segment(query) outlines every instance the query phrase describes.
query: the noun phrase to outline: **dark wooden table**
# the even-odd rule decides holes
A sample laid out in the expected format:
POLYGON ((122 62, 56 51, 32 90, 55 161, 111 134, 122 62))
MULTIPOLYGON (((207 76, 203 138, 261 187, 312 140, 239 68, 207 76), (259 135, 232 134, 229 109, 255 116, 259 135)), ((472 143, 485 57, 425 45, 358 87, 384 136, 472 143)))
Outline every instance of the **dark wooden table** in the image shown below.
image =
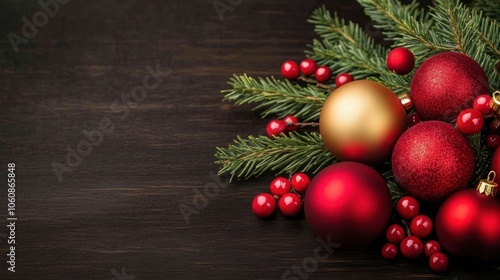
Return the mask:
POLYGON ((21 36, 24 16, 31 21, 41 8, 36 1, 1 0, 0 5, 0 179, 7 180, 7 162, 16 162, 16 273, 7 272, 7 185, 0 192, 0 279, 313 279, 422 278, 463 279, 500 278, 500 271, 492 264, 471 263, 458 259, 448 274, 438 276, 430 272, 424 261, 385 261, 377 253, 379 247, 330 252, 328 258, 315 266, 312 260, 317 244, 303 218, 287 219, 279 216, 272 220, 258 220, 250 212, 250 202, 254 195, 267 189, 271 176, 228 185, 213 175, 217 170, 213 155, 217 146, 229 144, 235 136, 261 133, 266 122, 248 107, 237 108, 221 101, 220 90, 227 88, 226 82, 233 73, 246 73, 255 76, 279 75, 279 67, 285 59, 302 60, 303 51, 314 36, 312 26, 305 22, 313 10, 323 4, 347 18, 368 24, 359 6, 351 1, 219 1, 236 5, 219 16, 212 0, 194 1, 112 1, 66 1, 53 16, 37 19, 40 26, 35 37, 19 42, 19 52, 15 52, 7 36, 12 32, 21 36), (178 208, 193 207, 196 201, 200 210, 185 218, 178 208), (206 186, 212 194, 205 203, 196 194, 204 191, 206 186), (158 67, 161 73, 154 79, 147 78, 158 67), (88 146, 86 131, 95 144, 88 146), (146 76, 147 90, 140 90, 146 76), (74 156, 78 146, 83 156, 74 156), (309 265, 306 272, 301 267, 304 262, 309 265))

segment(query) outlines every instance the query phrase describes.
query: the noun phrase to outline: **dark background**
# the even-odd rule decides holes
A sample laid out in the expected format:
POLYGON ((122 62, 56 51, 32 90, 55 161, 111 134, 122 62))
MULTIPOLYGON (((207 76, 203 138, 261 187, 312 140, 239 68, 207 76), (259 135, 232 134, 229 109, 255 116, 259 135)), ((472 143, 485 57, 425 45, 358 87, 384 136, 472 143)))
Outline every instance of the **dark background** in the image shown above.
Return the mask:
MULTIPOLYGON (((313 255, 317 244, 303 218, 286 219, 279 215, 273 220, 259 220, 250 211, 251 200, 258 193, 267 190, 272 175, 219 188, 218 194, 208 199, 208 204, 186 222, 178 205, 193 206, 196 192, 216 181, 211 174, 218 172, 213 157, 216 146, 227 146, 237 135, 262 134, 267 120, 263 120, 247 106, 237 107, 222 102, 220 90, 228 88, 226 82, 233 73, 261 76, 278 75, 281 63, 287 59, 302 60, 305 47, 314 37, 313 26, 305 23, 312 11, 323 4, 343 17, 356 21, 372 30, 360 7, 353 1, 242 1, 220 19, 211 0, 181 1, 134 0, 70 1, 26 44, 21 45, 18 53, 14 52, 7 38, 8 32, 21 33, 23 15, 30 19, 40 8, 36 1, 1 0, 0 8, 0 178, 7 178, 7 162, 15 162, 17 179, 16 273, 7 273, 6 256, 8 247, 6 226, 7 186, 0 190, 0 279, 281 279, 284 273, 313 255), (115 124, 114 132, 104 135, 102 142, 71 171, 63 174, 63 181, 59 182, 52 168, 52 162, 66 163, 67 145, 73 149, 85 138, 81 131, 97 129, 101 120, 107 117, 115 124), (122 120, 109 106, 143 82, 147 66, 155 68, 158 63, 164 74, 162 82, 122 120)), ((455 260, 449 273, 439 276, 431 273, 424 261, 385 261, 378 255, 379 246, 334 252, 313 271, 307 273, 308 279, 417 278, 467 279, 500 278, 500 270, 494 265, 455 260)))

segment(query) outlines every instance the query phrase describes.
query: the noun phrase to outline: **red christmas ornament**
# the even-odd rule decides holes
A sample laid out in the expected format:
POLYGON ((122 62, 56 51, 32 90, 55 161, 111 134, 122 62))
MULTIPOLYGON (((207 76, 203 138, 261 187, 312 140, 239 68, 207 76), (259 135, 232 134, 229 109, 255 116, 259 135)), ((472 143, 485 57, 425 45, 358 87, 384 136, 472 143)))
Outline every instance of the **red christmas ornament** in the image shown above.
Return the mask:
POLYGON ((436 218, 436 232, 439 240, 443 248, 451 254, 462 256, 468 256, 483 259, 493 259, 500 258, 500 198, 495 196, 497 191, 498 185, 492 181, 490 176, 494 176, 494 172, 491 172, 488 179, 480 181, 476 189, 467 189, 456 193, 450 197, 443 203, 438 211, 436 218))
POLYGON ((452 52, 445 52, 433 56, 425 61, 416 71, 412 79, 410 89, 410 93, 416 110, 424 120, 439 120, 450 121, 456 118, 460 111, 471 106, 475 97, 489 90, 489 86, 486 74, 479 64, 469 57, 463 54, 452 52))
POLYGON ((392 166, 395 178, 402 188, 410 195, 423 201, 434 202, 442 201, 453 193, 466 187, 475 170, 475 155, 468 141, 454 127, 447 123, 438 121, 426 121, 418 124, 408 129, 399 139, 395 146, 392 156, 392 166))
POLYGON ((305 195, 304 206, 306 220, 309 226, 315 234, 324 239, 328 238, 333 242, 338 243, 343 247, 350 247, 367 245, 383 233, 391 215, 392 205, 391 197, 383 177, 372 168, 364 164, 353 162, 340 162, 327 167, 317 174, 310 183, 305 195))
POLYGON ((406 48, 402 47, 397 47, 389 52, 387 59, 387 65, 388 69, 395 72, 400 75, 404 75, 410 73, 414 67, 415 61, 414 56, 412 52, 406 48))

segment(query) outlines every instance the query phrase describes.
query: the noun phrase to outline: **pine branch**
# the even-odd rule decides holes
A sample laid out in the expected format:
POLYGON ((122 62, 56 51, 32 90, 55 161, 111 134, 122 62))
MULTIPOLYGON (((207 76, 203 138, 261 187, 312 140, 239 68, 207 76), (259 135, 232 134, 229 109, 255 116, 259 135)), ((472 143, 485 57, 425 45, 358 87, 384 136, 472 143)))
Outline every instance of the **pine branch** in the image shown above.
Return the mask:
POLYGON ((480 133, 472 135, 466 137, 469 142, 475 153, 476 163, 475 174, 471 181, 471 185, 474 186, 478 183, 480 179, 484 179, 489 171, 490 161, 491 163, 492 154, 484 144, 485 138, 480 133))
POLYGON ((482 11, 485 15, 497 21, 500 21, 500 5, 498 1, 499 0, 474 0, 473 3, 473 7, 477 9, 482 11))
POLYGON ((253 109, 264 109, 261 115, 264 117, 275 114, 280 118, 290 115, 294 115, 302 121, 318 120, 320 111, 328 93, 326 90, 311 86, 303 87, 293 84, 287 80, 282 81, 274 78, 262 78, 254 79, 246 75, 238 76, 236 75, 231 78, 229 83, 234 89, 221 91, 225 94, 224 101, 233 101, 236 105, 240 105, 248 103, 261 103, 253 109))
POLYGON ((220 165, 219 175, 224 174, 229 174, 232 178, 245 179, 258 176, 269 170, 275 171, 278 174, 292 174, 299 171, 316 173, 323 167, 336 161, 323 144, 320 134, 314 132, 301 134, 292 132, 288 135, 281 134, 280 136, 272 138, 265 136, 254 137, 250 135, 247 140, 239 137, 235 140, 233 144, 226 148, 222 148, 218 147, 215 156, 217 158, 216 163, 220 165))

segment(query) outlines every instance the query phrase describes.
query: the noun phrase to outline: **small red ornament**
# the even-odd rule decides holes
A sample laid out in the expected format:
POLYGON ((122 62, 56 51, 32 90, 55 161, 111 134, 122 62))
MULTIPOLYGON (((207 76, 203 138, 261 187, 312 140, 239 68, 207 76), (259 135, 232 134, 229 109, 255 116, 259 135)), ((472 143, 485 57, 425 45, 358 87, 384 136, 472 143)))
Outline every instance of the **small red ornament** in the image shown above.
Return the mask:
POLYGON ((417 113, 413 113, 409 115, 408 115, 407 119, 408 123, 408 126, 411 127, 417 124, 422 122, 420 115, 417 113))
POLYGON ((410 196, 402 196, 398 201, 396 205, 396 210, 399 216, 404 219, 409 220, 413 219, 415 217, 419 214, 420 209, 420 205, 416 199, 410 196))
POLYGON ((309 58, 305 59, 300 63, 300 70, 304 75, 309 76, 314 74, 316 70, 317 66, 316 62, 313 60, 309 58))
POLYGON ((441 206, 438 211, 436 218, 436 232, 439 240, 443 248, 449 253, 454 255, 475 257, 481 259, 493 259, 500 258, 500 198, 495 196, 497 192, 498 186, 493 180, 496 174, 492 171, 488 176, 488 179, 481 180, 478 184, 476 189, 467 189, 456 193, 447 199, 441 206))
POLYGON ((415 60, 414 56, 412 52, 406 48, 402 47, 397 47, 389 52, 387 59, 387 65, 388 69, 395 72, 400 75, 404 75, 409 73, 413 69, 415 64, 415 60))
POLYGON ((432 271, 439 273, 447 271, 449 267, 449 261, 448 257, 444 254, 440 252, 436 252, 429 257, 429 266, 432 271))
POLYGON ((383 246, 381 249, 381 254, 383 258, 388 259, 393 259, 397 257, 398 253, 398 249, 396 245, 391 243, 388 243, 384 245, 383 246))
POLYGON ((424 245, 424 252, 427 257, 429 257, 433 254, 437 252, 441 252, 441 246, 439 242, 434 240, 428 240, 424 245))
POLYGON ((400 244, 400 251, 403 256, 409 259, 416 259, 422 254, 424 249, 422 241, 418 237, 414 236, 409 236, 405 238, 404 238, 400 244))
POLYGON ((460 111, 471 106, 475 97, 489 91, 489 86, 486 74, 479 64, 471 58, 463 54, 454 52, 445 52, 433 56, 425 61, 416 71, 412 79, 410 87, 410 95, 413 101, 415 109, 421 116, 423 120, 440 120, 449 121, 454 120, 460 111))
POLYGON ((332 72, 330 68, 326 66, 320 66, 316 69, 315 76, 316 80, 320 83, 324 83, 329 81, 332 77, 332 72))
POLYGON ((386 239, 390 242, 396 244, 400 243, 402 241, 405 236, 405 234, 404 230, 400 225, 396 224, 393 224, 389 226, 386 231, 386 239))
POLYGON ((486 137, 486 146, 491 149, 494 150, 500 145, 500 135, 496 134, 488 134, 486 137))
POLYGON ((337 88, 340 87, 345 84, 350 82, 354 80, 354 79, 350 74, 343 72, 345 73, 341 73, 336 77, 335 82, 337 88))
POLYGON ((296 192, 303 193, 305 192, 310 182, 310 180, 309 176, 304 173, 299 172, 299 173, 294 174, 291 179, 291 184, 293 188, 296 192))
POLYGON ((299 69, 299 67, 296 62, 291 60, 288 60, 284 62, 281 67, 281 73, 283 77, 289 80, 293 80, 297 78, 300 74, 299 69))
POLYGON ((419 215, 414 218, 413 219, 410 224, 410 229, 413 234, 414 235, 420 238, 424 238, 428 236, 432 231, 433 229, 433 225, 432 221, 428 216, 424 215, 419 215))
POLYGON ((302 201, 298 195, 294 193, 287 193, 282 196, 279 201, 278 205, 281 212, 284 216, 291 217, 295 216, 299 213, 302 208, 302 201))
POLYGON ((270 216, 275 212, 276 206, 276 202, 275 198, 271 195, 267 193, 261 193, 254 197, 254 198, 252 202, 252 210, 253 212, 257 217, 266 218, 270 216))
POLYGON ((266 129, 267 136, 271 138, 279 135, 282 133, 286 132, 287 128, 287 126, 284 121, 280 120, 272 120, 267 124, 266 129))
POLYGON ((475 170, 475 155, 468 141, 450 124, 438 121, 426 121, 409 128, 399 139, 395 146, 392 156, 392 166, 396 182, 410 195, 423 201, 434 202, 442 201, 453 193, 466 187, 475 170))
POLYGON ((270 184, 270 191, 273 195, 280 196, 290 192, 291 188, 291 187, 290 183, 288 179, 283 177, 276 177, 270 184))
POLYGON ((288 132, 295 131, 299 128, 298 127, 296 124, 299 122, 298 120, 295 116, 291 115, 287 116, 286 116, 283 120, 287 126, 287 129, 286 129, 288 132))
POLYGON ((490 95, 486 94, 482 94, 475 98, 473 102, 473 108, 479 111, 484 115, 487 115, 491 113, 491 110, 490 103, 492 99, 492 98, 490 95))
POLYGON ((479 133, 484 125, 484 120, 483 116, 481 112, 475 109, 465 109, 459 113, 456 123, 457 123, 458 130, 462 133, 466 135, 470 135, 474 134, 479 133))
POLYGON ((383 177, 374 169, 366 165, 355 162, 340 162, 325 168, 316 175, 310 183, 305 196, 304 205, 306 220, 309 226, 315 234, 324 239, 328 238, 333 242, 338 243, 343 247, 366 246, 383 233, 391 215, 392 207, 391 197, 383 177))

